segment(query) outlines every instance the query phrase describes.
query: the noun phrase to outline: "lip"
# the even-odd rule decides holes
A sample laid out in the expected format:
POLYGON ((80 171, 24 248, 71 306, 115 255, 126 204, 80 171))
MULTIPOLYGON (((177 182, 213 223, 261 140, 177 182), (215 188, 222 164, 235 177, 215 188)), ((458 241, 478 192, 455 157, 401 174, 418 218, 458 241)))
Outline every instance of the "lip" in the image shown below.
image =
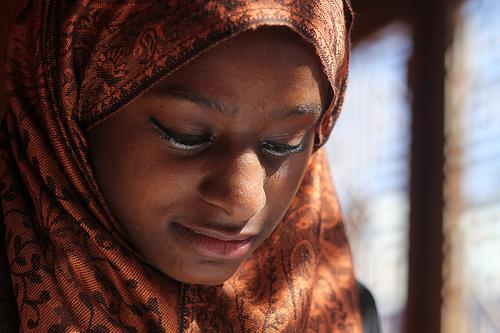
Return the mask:
POLYGON ((174 222, 171 225, 175 235, 181 242, 190 247, 203 256, 219 259, 237 259, 245 256, 251 251, 252 236, 244 235, 229 235, 213 230, 188 227, 174 222))

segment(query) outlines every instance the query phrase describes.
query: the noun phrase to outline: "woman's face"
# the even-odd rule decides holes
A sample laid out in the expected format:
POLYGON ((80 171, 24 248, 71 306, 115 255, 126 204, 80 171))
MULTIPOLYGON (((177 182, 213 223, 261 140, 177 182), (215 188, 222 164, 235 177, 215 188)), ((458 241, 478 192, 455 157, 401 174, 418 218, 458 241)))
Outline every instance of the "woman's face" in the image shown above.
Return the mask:
POLYGON ((137 98, 118 113, 91 130, 89 138, 93 165, 104 196, 133 244, 146 259, 170 277, 186 283, 213 285, 222 283, 230 277, 244 260, 271 234, 284 215, 301 182, 312 152, 316 125, 326 101, 328 85, 313 49, 292 32, 284 29, 262 29, 242 34, 208 51, 137 98))

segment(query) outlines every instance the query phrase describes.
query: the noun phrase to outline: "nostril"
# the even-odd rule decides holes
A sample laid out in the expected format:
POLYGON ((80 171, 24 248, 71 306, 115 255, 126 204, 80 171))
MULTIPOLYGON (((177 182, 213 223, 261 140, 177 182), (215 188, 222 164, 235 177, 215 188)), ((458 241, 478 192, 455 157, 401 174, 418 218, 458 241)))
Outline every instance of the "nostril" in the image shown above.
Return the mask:
POLYGON ((248 220, 257 214, 266 205, 266 197, 264 185, 266 174, 257 156, 253 153, 245 153, 237 156, 228 163, 220 163, 216 169, 208 176, 204 179, 200 185, 199 191, 203 200, 224 210, 227 215, 233 220, 248 220))
POLYGON ((241 191, 229 190, 217 192, 212 190, 211 192, 202 194, 202 199, 214 206, 216 206, 223 210, 225 214, 229 216, 233 220, 243 221, 250 219, 260 212, 266 205, 266 195, 263 189, 259 189, 257 193, 248 189, 241 191))
POLYGON ((232 208, 233 212, 232 215, 239 220, 245 219, 249 219, 254 216, 260 211, 264 208, 266 201, 266 193, 261 189, 257 191, 260 193, 256 193, 256 191, 250 191, 242 195, 238 200, 234 200, 232 208))

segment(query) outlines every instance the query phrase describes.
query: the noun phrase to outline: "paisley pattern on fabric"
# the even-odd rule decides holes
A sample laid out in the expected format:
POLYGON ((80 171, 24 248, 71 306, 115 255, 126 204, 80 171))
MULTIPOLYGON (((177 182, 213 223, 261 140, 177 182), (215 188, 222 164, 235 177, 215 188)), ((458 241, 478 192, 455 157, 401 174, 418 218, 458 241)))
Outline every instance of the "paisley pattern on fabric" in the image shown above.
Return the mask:
POLYGON ((132 0, 27 0, 20 7, 9 36, 5 73, 9 105, 0 135, 0 193, 6 233, 7 257, 23 332, 361 332, 358 305, 350 252, 322 146, 330 132, 341 106, 346 81, 349 51, 349 32, 352 19, 349 4, 344 0, 244 0, 224 1, 132 0), (125 105, 168 75, 212 47, 244 31, 267 25, 288 26, 314 45, 332 87, 332 101, 317 132, 316 148, 302 184, 285 217, 269 239, 243 264, 232 278, 220 286, 210 287, 183 284, 173 280, 149 265, 131 247, 102 196, 90 163, 86 134, 89 129, 119 111, 125 105))

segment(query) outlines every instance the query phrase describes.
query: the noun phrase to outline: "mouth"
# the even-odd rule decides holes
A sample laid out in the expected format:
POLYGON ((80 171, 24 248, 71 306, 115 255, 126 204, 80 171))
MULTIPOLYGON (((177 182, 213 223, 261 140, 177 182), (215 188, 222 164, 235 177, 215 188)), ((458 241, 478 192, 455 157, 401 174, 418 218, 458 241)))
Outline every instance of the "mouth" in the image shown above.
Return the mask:
POLYGON ((218 259, 236 259, 241 258, 248 254, 251 250, 252 238, 251 236, 238 235, 226 235, 217 231, 205 229, 190 228, 174 222, 171 226, 176 237, 184 244, 192 248, 202 256, 218 259))

